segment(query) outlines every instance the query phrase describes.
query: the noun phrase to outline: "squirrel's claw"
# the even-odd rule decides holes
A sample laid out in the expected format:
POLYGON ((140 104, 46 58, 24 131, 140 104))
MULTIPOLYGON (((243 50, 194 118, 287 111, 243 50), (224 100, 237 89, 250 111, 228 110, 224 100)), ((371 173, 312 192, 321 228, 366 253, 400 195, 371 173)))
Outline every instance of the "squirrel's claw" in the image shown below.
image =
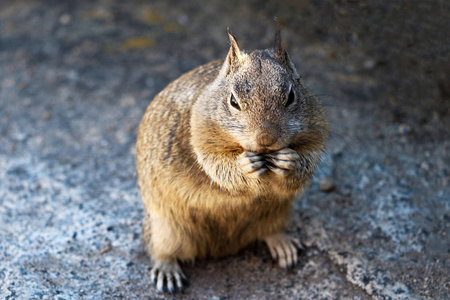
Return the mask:
POLYGON ((264 156, 257 153, 251 152, 245 152, 240 154, 238 158, 237 163, 240 167, 243 173, 250 177, 254 178, 258 178, 264 174, 267 170, 266 163, 264 156))
POLYGON ((265 241, 268 246, 270 252, 273 259, 278 261, 280 267, 285 269, 289 269, 298 263, 298 249, 303 249, 302 245, 298 239, 291 237, 285 234, 277 234, 266 238, 265 241))
POLYGON ((177 291, 181 292, 184 286, 183 282, 187 284, 187 278, 183 273, 178 263, 178 262, 170 260, 171 261, 156 261, 151 271, 151 281, 155 284, 157 289, 162 292, 167 291, 172 294, 177 291))
POLYGON ((272 171, 277 174, 281 176, 287 176, 290 172, 296 168, 297 163, 300 158, 299 154, 294 150, 289 148, 285 148, 276 152, 267 154, 265 156, 267 163, 268 161, 267 167, 272 171))

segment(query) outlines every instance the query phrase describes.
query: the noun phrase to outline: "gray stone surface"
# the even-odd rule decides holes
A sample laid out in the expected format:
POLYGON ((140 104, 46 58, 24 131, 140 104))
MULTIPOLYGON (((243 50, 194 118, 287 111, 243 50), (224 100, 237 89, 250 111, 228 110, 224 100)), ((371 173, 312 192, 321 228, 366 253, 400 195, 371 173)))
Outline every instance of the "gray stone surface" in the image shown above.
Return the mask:
POLYGON ((228 49, 226 27, 230 26, 245 50, 271 46, 274 32, 273 16, 278 17, 291 56, 307 83, 324 103, 332 128, 326 159, 310 186, 295 203, 289 230, 303 239, 307 246, 299 266, 289 273, 278 269, 263 246, 255 245, 236 256, 217 260, 203 260, 183 267, 193 283, 181 297, 188 299, 275 299, 448 299, 450 294, 450 186, 450 122, 449 1, 340 1, 184 1, 23 1, 1 0, 0 9, 0 299, 134 299, 163 298, 149 282, 150 263, 144 252, 140 236, 142 209, 135 178, 134 147, 137 126, 151 98, 168 83, 189 69, 211 60, 224 57, 228 49), (320 190, 320 178, 331 180, 335 187, 329 193, 320 190))

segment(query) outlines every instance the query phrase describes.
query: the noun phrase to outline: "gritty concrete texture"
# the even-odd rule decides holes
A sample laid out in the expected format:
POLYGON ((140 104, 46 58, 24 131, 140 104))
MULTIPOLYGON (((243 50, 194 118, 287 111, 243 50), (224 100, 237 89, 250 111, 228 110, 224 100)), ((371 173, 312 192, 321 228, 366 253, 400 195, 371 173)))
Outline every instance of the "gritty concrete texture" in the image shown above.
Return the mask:
POLYGON ((0 9, 0 299, 146 299, 163 298, 149 282, 150 261, 145 254, 141 240, 142 207, 136 184, 134 150, 137 127, 148 103, 158 91, 187 70, 214 59, 225 57, 228 49, 226 27, 230 26, 243 49, 265 48, 271 45, 275 29, 273 17, 277 15, 289 53, 307 84, 324 103, 332 130, 325 161, 308 188, 295 202, 289 231, 301 238, 306 245, 299 266, 289 273, 278 268, 263 245, 254 245, 237 256, 214 260, 203 260, 183 267, 192 283, 180 298, 191 299, 450 299, 450 133, 449 1, 443 1, 204 1, 86 1, 35 1, 1 0, 0 9), (332 183, 333 189, 320 188, 320 181, 332 183))

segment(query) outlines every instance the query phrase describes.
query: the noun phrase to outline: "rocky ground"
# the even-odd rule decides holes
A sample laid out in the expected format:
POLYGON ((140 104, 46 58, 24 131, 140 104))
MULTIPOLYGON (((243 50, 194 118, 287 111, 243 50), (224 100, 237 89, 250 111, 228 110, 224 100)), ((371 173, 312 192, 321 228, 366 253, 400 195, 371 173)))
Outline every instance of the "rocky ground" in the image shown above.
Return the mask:
POLYGON ((332 127, 326 160, 306 191, 296 201, 289 230, 307 245, 298 267, 288 273, 278 268, 262 245, 254 245, 237 256, 216 260, 203 260, 183 266, 192 283, 179 299, 268 299, 277 298, 312 299, 448 299, 450 294, 450 69, 449 56, 450 44, 449 5, 447 1, 232 1, 115 1, 29 1, 1 0, 0 9, 0 299, 144 299, 163 298, 149 282, 150 261, 145 255, 141 239, 142 206, 136 185, 134 150, 137 127, 146 107, 157 92, 187 70, 214 59, 224 58, 228 50, 226 29, 229 25, 243 48, 248 50, 271 47, 275 29, 273 17, 277 15, 289 53, 306 83, 323 102, 332 127))

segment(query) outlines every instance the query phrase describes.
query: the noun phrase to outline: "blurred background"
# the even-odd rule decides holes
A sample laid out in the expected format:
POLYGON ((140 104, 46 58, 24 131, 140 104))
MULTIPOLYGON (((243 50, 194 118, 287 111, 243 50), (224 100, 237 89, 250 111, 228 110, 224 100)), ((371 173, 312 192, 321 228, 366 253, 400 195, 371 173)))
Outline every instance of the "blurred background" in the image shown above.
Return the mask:
POLYGON ((449 233, 450 223, 450 63, 450 5, 448 1, 329 1, 315 0, 255 1, 179 0, 157 1, 39 1, 1 0, 0 8, 0 298, 11 299, 133 299, 161 297, 149 282, 148 269, 151 265, 143 250, 140 233, 142 206, 136 185, 134 151, 137 127, 146 107, 158 92, 184 72, 215 59, 224 59, 229 47, 226 28, 230 26, 242 49, 249 50, 272 47, 276 25, 272 18, 278 18, 286 48, 307 85, 324 105, 332 129, 325 162, 305 192, 295 203, 289 230, 301 238, 307 246, 299 266, 289 274, 277 268, 264 247, 251 247, 236 257, 202 261, 183 267, 193 283, 184 294, 185 299, 289 298, 316 299, 410 299, 414 298, 445 299, 450 293, 449 233))

